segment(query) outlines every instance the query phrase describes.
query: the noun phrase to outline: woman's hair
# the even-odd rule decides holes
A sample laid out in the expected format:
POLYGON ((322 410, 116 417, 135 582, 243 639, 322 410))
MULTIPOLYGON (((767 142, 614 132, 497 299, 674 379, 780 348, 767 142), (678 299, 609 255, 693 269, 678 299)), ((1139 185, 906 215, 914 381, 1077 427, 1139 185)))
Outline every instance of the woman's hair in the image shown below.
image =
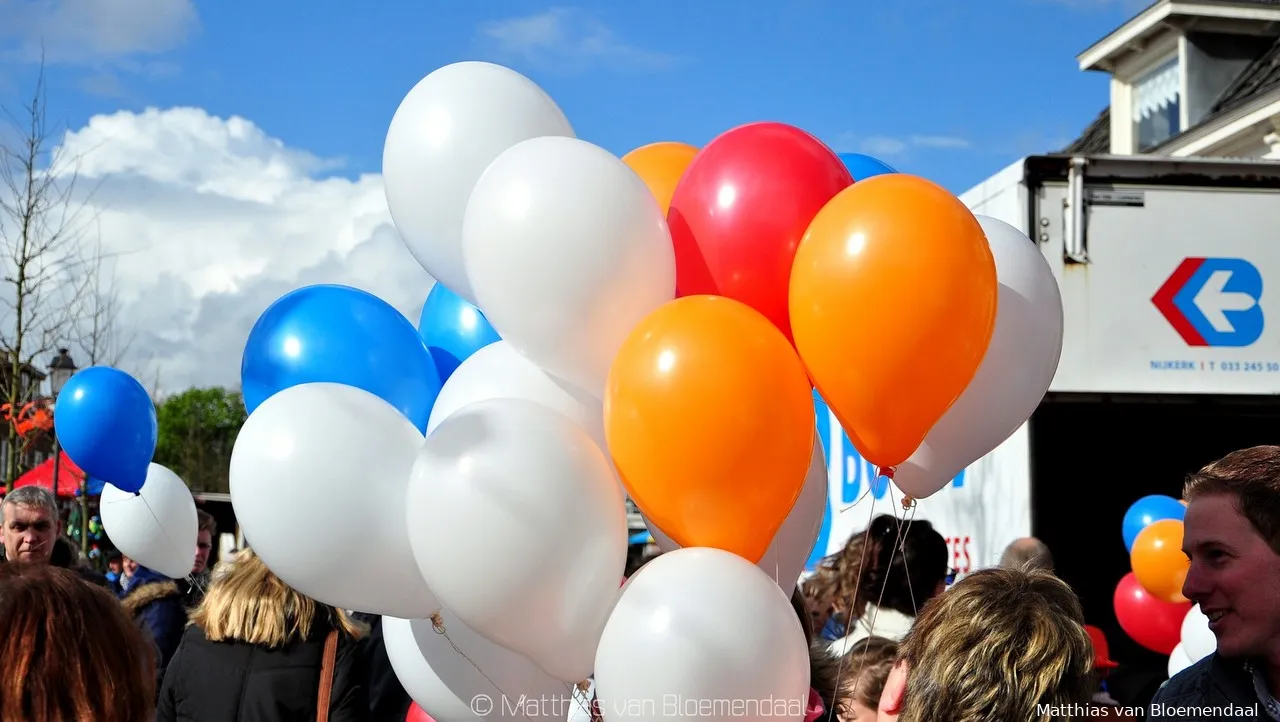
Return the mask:
POLYGON ((852 535, 842 550, 822 561, 815 575, 804 587, 812 610, 833 609, 854 618, 861 616, 869 603, 913 616, 934 593, 937 587, 947 576, 948 551, 945 540, 926 520, 905 521, 887 513, 876 517, 865 533, 852 535))
POLYGON ((855 701, 872 710, 877 709, 881 696, 890 673, 896 661, 898 646, 896 642, 890 639, 872 636, 858 641, 845 654, 841 663, 844 669, 839 685, 843 697, 851 701, 855 701))
POLYGON ((1045 707, 1063 708, 1087 704, 1096 684, 1092 678, 1094 652, 1078 597, 1066 583, 1045 571, 990 568, 976 571, 927 604, 899 646, 899 657, 906 666, 906 691, 898 718, 903 722, 931 722, 944 719, 1039 720, 1057 716, 1044 714, 1045 707))
POLYGON ((30 722, 130 722, 152 719, 155 699, 155 659, 152 647, 112 594, 79 578, 74 572, 45 564, 27 565, 12 562, 0 565, 0 694, 0 719, 30 722))
POLYGON ((303 641, 311 637, 316 621, 356 637, 362 637, 367 631, 367 626, 355 621, 342 610, 329 607, 294 590, 277 577, 256 554, 246 549, 237 555, 235 561, 210 586, 202 602, 191 614, 191 623, 198 625, 211 642, 236 641, 278 649, 291 641, 303 641))

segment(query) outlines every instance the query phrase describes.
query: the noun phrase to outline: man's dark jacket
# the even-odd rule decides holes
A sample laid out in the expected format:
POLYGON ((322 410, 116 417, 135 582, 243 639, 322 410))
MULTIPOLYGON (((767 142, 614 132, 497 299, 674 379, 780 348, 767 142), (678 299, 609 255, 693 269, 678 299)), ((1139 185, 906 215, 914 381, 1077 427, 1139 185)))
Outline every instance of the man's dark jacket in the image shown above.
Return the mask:
POLYGON ((1262 708, 1250 673, 1243 662, 1225 659, 1215 653, 1190 666, 1167 681, 1155 694, 1148 712, 1148 720, 1180 720, 1204 722, 1221 719, 1266 721, 1271 719, 1262 708))

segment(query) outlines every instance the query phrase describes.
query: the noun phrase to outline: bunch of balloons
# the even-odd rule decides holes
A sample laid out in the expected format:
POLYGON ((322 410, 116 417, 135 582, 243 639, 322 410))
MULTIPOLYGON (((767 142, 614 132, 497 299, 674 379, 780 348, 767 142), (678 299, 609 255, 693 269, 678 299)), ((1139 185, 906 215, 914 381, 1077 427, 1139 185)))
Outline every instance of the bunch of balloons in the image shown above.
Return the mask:
POLYGON ((1180 592, 1190 564, 1182 549, 1183 523, 1186 507, 1180 500, 1164 495, 1149 495, 1136 500, 1125 513, 1122 526, 1122 536, 1130 557, 1131 569, 1118 583, 1113 601, 1117 620, 1126 633, 1138 644, 1157 653, 1170 655, 1169 668, 1170 676, 1216 650, 1216 641, 1203 614, 1180 592))
MULTIPOLYGON (((103 480, 100 503, 101 529, 120 552, 146 567, 172 578, 187 578, 194 564, 198 522, 194 500, 186 484, 172 470, 152 462, 158 439, 157 408, 144 386, 127 373, 112 367, 94 366, 75 373, 62 389, 56 405, 55 432, 65 453, 89 478, 103 480)), ((89 523, 92 534, 98 516, 89 523)))
POLYGON ((246 537, 264 561, 292 587, 333 606, 383 614, 389 657, 411 697, 438 722, 473 718, 473 699, 572 698, 572 686, 593 675, 600 706, 706 699, 771 700, 803 719, 808 695, 808 651, 789 598, 817 535, 826 505, 826 465, 812 410, 815 385, 862 453, 914 497, 928 496, 1007 438, 1028 418, 1050 385, 1062 347, 1062 305, 1056 281, 1034 242, 1006 223, 974 215, 947 190, 863 156, 839 156, 815 137, 785 123, 755 123, 728 130, 701 149, 675 142, 648 145, 621 157, 579 138, 558 105, 531 80, 503 66, 465 61, 429 73, 405 96, 391 121, 382 157, 386 194, 394 224, 415 259, 436 279, 417 328, 382 300, 353 288, 317 285, 292 292, 265 310, 246 343, 242 374, 249 417, 237 440, 230 469, 232 500, 246 537), (626 495, 636 501, 666 553, 617 588, 627 557, 626 495))

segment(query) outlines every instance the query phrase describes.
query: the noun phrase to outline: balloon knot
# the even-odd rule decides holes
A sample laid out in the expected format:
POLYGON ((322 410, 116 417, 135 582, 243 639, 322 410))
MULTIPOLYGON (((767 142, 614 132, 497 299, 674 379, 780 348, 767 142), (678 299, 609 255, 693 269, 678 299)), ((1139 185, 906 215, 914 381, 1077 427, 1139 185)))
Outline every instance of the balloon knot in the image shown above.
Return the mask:
POLYGON ((585 694, 589 691, 590 687, 590 680, 583 680, 578 682, 577 682, 575 686, 576 690, 585 694))
POLYGON ((442 616, 441 616, 440 612, 435 612, 429 618, 432 624, 434 631, 439 634, 444 634, 446 631, 442 616))
POLYGON ((901 502, 904 511, 910 510, 915 507, 916 503, 916 499, 910 495, 904 495, 901 502))
POLYGON ((897 467, 890 466, 888 467, 877 467, 877 474, 891 480, 894 479, 894 475, 897 467))

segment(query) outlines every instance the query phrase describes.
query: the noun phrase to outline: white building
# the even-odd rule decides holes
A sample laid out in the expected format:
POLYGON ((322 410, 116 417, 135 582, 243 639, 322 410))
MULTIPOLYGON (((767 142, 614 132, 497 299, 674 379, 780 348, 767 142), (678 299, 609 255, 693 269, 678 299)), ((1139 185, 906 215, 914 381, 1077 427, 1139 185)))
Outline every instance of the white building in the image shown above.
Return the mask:
POLYGON ((1198 156, 1280 160, 1280 0, 1159 0, 1078 55, 1080 70, 1108 73, 1111 77, 1109 104, 1075 142, 1062 151, 1075 154, 1198 156))

